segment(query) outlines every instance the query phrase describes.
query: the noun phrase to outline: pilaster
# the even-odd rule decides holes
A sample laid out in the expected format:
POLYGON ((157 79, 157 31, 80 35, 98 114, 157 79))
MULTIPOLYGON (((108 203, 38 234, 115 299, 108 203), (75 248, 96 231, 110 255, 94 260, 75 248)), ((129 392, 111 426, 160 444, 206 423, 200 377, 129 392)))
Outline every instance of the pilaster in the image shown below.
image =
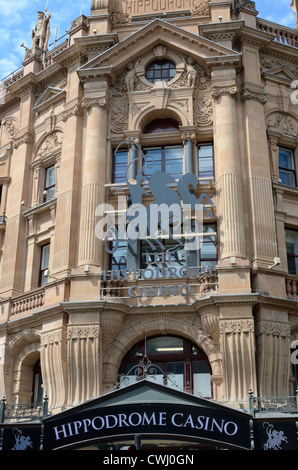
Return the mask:
POLYGON ((83 165, 81 211, 78 266, 89 265, 99 267, 103 267, 103 242, 97 239, 95 232, 96 218, 95 214, 97 206, 105 202, 106 161, 107 145, 107 115, 109 91, 107 82, 104 80, 85 83, 85 93, 83 101, 83 105, 87 112, 86 142, 83 165))

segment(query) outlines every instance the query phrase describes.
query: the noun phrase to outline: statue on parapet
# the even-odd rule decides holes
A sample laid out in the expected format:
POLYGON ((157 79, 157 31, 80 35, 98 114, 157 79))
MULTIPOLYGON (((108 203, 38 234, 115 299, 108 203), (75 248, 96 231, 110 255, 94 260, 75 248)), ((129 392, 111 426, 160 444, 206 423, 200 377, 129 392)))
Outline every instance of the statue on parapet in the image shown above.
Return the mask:
POLYGON ((35 26, 34 30, 32 30, 32 42, 31 49, 37 47, 44 51, 48 51, 48 42, 51 34, 50 27, 50 21, 51 15, 47 9, 45 9, 45 13, 41 11, 38 11, 38 20, 35 26))
POLYGON ((291 9, 294 11, 295 15, 295 20, 296 24, 295 25, 295 29, 298 29, 298 0, 292 0, 291 5, 291 9))

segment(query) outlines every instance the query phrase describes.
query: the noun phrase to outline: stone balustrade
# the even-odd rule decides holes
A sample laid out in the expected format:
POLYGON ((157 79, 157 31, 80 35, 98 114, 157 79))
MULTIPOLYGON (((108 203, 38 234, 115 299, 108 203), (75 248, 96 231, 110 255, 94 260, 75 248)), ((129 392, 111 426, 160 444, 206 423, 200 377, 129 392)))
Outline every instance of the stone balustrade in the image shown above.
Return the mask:
POLYGON ((45 299, 45 292, 44 288, 41 288, 36 291, 21 295, 12 299, 11 302, 10 314, 9 319, 11 320, 25 316, 29 315, 33 312, 36 311, 44 305, 45 299))
POLYGON ((257 28, 261 31, 269 33, 275 36, 275 41, 294 47, 298 47, 298 31, 294 29, 288 28, 269 21, 258 18, 257 21, 257 28))

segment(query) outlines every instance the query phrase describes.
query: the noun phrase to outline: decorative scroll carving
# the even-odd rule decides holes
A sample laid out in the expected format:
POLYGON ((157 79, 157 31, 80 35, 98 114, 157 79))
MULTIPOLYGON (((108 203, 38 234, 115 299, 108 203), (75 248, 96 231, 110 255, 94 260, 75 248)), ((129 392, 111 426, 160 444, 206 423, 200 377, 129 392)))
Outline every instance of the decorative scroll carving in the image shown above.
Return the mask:
POLYGON ((251 99, 256 100, 263 104, 265 104, 267 101, 266 94, 264 93, 254 91, 247 89, 243 89, 242 92, 241 96, 242 100, 249 100, 251 99))
POLYGON ((90 110, 93 107, 101 107, 105 109, 108 109, 109 105, 109 99, 106 95, 105 97, 95 98, 84 98, 83 101, 83 106, 86 110, 90 110))
POLYGON ((216 99, 220 98, 223 95, 230 95, 234 97, 236 97, 238 93, 239 90, 237 86, 231 86, 233 87, 217 88, 213 88, 212 91, 212 96, 216 99))
POLYGON ((122 100, 120 101, 116 100, 113 102, 112 111, 112 120, 111 129, 113 133, 121 133, 128 129, 129 106, 129 105, 127 100, 122 100))
POLYGON ((212 125, 213 121, 213 112, 212 99, 207 97, 203 97, 201 98, 197 96, 194 102, 194 106, 195 124, 199 126, 208 126, 212 125))

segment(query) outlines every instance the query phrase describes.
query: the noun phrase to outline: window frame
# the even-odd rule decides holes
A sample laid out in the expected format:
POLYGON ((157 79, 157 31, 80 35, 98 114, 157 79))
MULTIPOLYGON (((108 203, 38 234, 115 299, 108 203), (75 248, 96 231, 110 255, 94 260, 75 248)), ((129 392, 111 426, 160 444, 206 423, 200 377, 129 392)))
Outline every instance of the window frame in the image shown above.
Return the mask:
MULTIPOLYGON (((160 162, 160 171, 167 173, 166 172, 166 167, 167 163, 166 156, 166 150, 172 148, 181 148, 181 158, 178 159, 172 158, 167 161, 170 162, 174 160, 181 161, 181 173, 172 173, 168 172, 169 176, 170 174, 174 179, 178 179, 183 175, 184 159, 184 148, 183 144, 179 143, 177 144, 167 144, 143 146, 142 148, 145 158, 146 156, 146 151, 155 150, 161 149, 160 158, 161 159, 157 161, 160 162)), ((148 181, 148 177, 146 176, 150 176, 155 171, 153 171, 148 175, 146 175, 143 171, 143 177, 144 181, 148 181)), ((159 169, 158 167, 157 172, 159 169)), ((154 170, 154 166, 153 169, 154 170)))
POLYGON ((177 73, 177 69, 176 65, 174 61, 166 58, 162 59, 157 59, 152 61, 146 66, 145 71, 145 77, 147 81, 153 84, 154 84, 159 81, 169 82, 175 77, 177 73), (171 76, 170 70, 175 70, 175 75, 171 76), (163 78, 162 74, 163 75, 162 71, 169 72, 163 78), (156 75, 158 71, 161 71, 161 77, 156 76, 156 75), (148 77, 148 75, 149 71, 150 72, 154 73, 152 77, 148 77), (158 64, 160 65, 160 69, 156 68, 158 64), (162 67, 167 64, 169 66, 167 67, 162 67))
POLYGON ((294 229, 286 227, 285 230, 285 236, 286 250, 287 262, 287 266, 288 274, 296 276, 298 276, 298 229, 294 229), (292 232, 296 234, 297 240, 297 254, 293 254, 288 252, 287 245, 287 236, 286 232, 292 232), (295 273, 290 273, 289 270, 289 257, 291 257, 294 259, 295 267, 295 273), (297 263, 297 268, 296 266, 297 263))
POLYGON ((38 287, 42 287, 47 284, 47 280, 45 278, 45 282, 43 282, 43 275, 45 272, 45 271, 49 269, 50 253, 50 244, 49 242, 42 245, 41 244, 40 251, 40 265, 39 270, 38 287), (48 262, 48 266, 43 268, 42 266, 43 264, 43 253, 47 246, 49 249, 49 255, 48 253, 49 258, 48 262))
MULTIPOLYGON (((200 141, 197 145, 197 162, 198 168, 197 170, 198 174, 198 178, 202 180, 202 179, 206 179, 211 180, 209 179, 215 180, 215 167, 214 148, 214 143, 210 141, 211 142, 204 142, 200 143, 200 141), (199 156, 200 149, 203 147, 211 147, 212 149, 212 176, 200 176, 200 173, 208 173, 205 171, 200 171, 200 154, 199 156)), ((204 158, 211 158, 209 157, 201 157, 201 161, 204 158)))
POLYGON ((183 390, 189 393, 194 393, 194 363, 200 361, 205 362, 208 367, 208 371, 210 375, 210 384, 211 396, 203 397, 210 400, 213 396, 212 371, 209 359, 205 352, 191 341, 186 338, 175 335, 156 335, 142 340, 133 346, 123 358, 119 370, 119 375, 123 374, 126 365, 128 365, 128 371, 133 367, 139 364, 141 359, 145 357, 154 364, 163 364, 164 379, 165 381, 168 370, 168 364, 177 362, 183 362, 183 390), (175 338, 183 342, 183 351, 168 353, 147 353, 148 343, 153 339, 175 338), (134 355, 132 351, 138 351, 134 353, 134 355))
POLYGON ((295 153, 295 149, 288 147, 280 145, 278 147, 278 162, 279 180, 282 182, 280 183, 290 187, 297 187, 297 177, 296 170, 295 153), (290 153, 292 161, 293 169, 280 166, 280 151, 282 150, 290 153), (281 172, 283 172, 293 176, 294 184, 288 184, 282 180, 281 176, 281 172))
POLYGON ((55 198, 56 186, 56 165, 54 164, 51 165, 46 167, 44 171, 44 181, 43 198, 43 202, 48 202, 55 198), (53 169, 54 175, 54 180, 55 180, 54 184, 47 186, 47 181, 48 171, 51 169, 53 169), (54 193, 53 195, 49 194, 44 194, 47 192, 52 190, 54 187, 54 193))

